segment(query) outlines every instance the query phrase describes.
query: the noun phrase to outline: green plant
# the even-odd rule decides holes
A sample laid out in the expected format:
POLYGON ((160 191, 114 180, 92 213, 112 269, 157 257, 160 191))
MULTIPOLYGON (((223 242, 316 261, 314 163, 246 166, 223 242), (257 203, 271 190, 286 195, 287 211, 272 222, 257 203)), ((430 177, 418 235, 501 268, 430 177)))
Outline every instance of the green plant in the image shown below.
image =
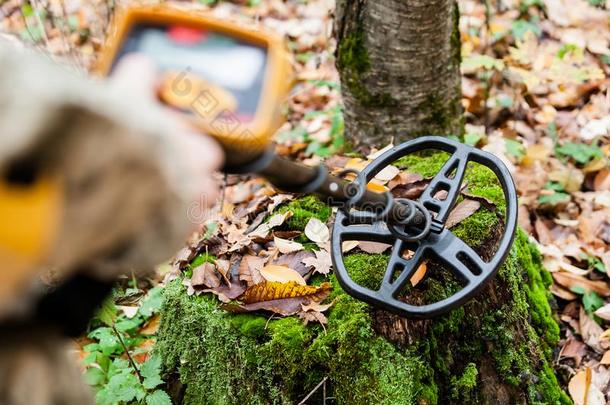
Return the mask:
POLYGON ((592 145, 583 144, 568 142, 563 145, 556 148, 555 151, 557 154, 564 157, 573 159, 576 162, 583 165, 587 163, 591 160, 595 158, 599 158, 603 157, 603 154, 599 147, 592 145))
POLYGON ((135 285, 124 291, 115 290, 102 304, 92 322, 93 326, 87 337, 94 341, 83 348, 87 354, 84 360, 86 368, 84 379, 96 392, 96 402, 102 404, 139 403, 150 405, 162 405, 171 404, 170 397, 160 387, 164 382, 161 377, 161 363, 159 358, 154 355, 150 356, 147 350, 139 346, 151 337, 140 334, 140 329, 162 306, 162 287, 157 287, 150 289, 141 302, 136 314, 131 318, 118 310, 115 300, 133 296, 137 289, 135 285), (134 359, 135 355, 147 355, 148 359, 138 366, 134 359))
POLYGON ((567 193, 561 184, 554 182, 548 182, 544 187, 545 190, 551 190, 552 193, 541 195, 538 198, 538 203, 541 205, 549 205, 553 206, 570 201, 570 194, 567 193))

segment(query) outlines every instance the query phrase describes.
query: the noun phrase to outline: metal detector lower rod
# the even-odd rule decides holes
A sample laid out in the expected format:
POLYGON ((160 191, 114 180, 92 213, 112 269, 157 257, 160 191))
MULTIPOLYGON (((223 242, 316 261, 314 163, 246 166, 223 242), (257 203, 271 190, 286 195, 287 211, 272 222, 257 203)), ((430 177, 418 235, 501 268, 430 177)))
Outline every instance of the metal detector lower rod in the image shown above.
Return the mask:
MULTIPOLYGON (((225 168, 226 173, 256 173, 268 179, 274 186, 283 191, 294 193, 315 193, 324 198, 329 205, 338 206, 349 203, 353 194, 353 183, 329 173, 325 166, 310 167, 279 156, 275 152, 273 148, 269 148, 262 156, 252 163, 233 168, 229 167, 225 168)), ((392 200, 392 206, 384 220, 391 222, 398 222, 408 226, 419 226, 425 223, 425 216, 417 210, 409 222, 405 224, 404 219, 411 215, 410 207, 392 200)), ((386 195, 366 189, 361 198, 353 202, 353 208, 365 211, 382 212, 386 206, 388 200, 386 195)))

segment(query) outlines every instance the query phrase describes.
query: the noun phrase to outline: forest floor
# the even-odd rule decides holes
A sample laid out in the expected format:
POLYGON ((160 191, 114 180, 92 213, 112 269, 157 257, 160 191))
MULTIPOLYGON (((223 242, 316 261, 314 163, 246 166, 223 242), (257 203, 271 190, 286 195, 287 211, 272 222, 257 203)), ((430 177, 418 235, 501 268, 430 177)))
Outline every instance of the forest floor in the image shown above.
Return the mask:
MULTIPOLYGON (((601 404, 610 400, 610 201, 610 11, 610 2, 603 0, 506 0, 488 1, 460 0, 462 45, 463 103, 467 125, 464 142, 492 152, 506 161, 516 181, 520 198, 519 223, 537 244, 554 281, 551 291, 555 298, 562 339, 557 347, 554 367, 575 403, 601 404)), ((294 197, 278 193, 261 180, 244 177, 225 177, 222 203, 203 222, 201 230, 171 264, 160 266, 158 276, 150 280, 123 279, 103 314, 92 323, 91 332, 78 342, 88 381, 99 390, 98 400, 148 398, 164 401, 168 397, 160 390, 159 365, 148 355, 153 346, 164 282, 181 269, 190 277, 184 281, 190 293, 212 292, 227 301, 244 293, 226 288, 232 252, 253 242, 267 252, 247 255, 239 275, 249 274, 249 288, 258 284, 256 277, 268 282, 305 284, 310 273, 327 273, 330 269, 327 226, 299 203, 288 209, 294 197), (140 369, 141 379, 136 378, 124 348, 140 369), (299 220, 306 222, 287 228, 280 225, 299 220), (212 254, 209 240, 216 240, 212 254)), ((286 109, 287 122, 276 134, 279 152, 312 164, 324 161, 330 167, 363 168, 376 154, 374 150, 368 157, 343 157, 344 143, 340 86, 334 65, 331 12, 334 5, 332 0, 293 1, 249 0, 240 4, 202 0, 196 3, 180 3, 185 9, 212 9, 216 15, 254 25, 259 24, 284 35, 293 54, 298 81, 286 109)), ((74 0, 9 0, 2 2, 2 30, 85 73, 93 66, 106 34, 113 2, 74 0)), ((303 285, 305 295, 319 297, 304 307, 298 299, 273 310, 277 315, 297 314, 305 321, 324 323, 323 287, 303 285)), ((427 185, 425 177, 399 173, 395 167, 377 177, 378 187, 399 188, 413 198, 427 185)), ((376 253, 380 246, 356 244, 344 248, 376 253)), ((471 216, 480 207, 473 203, 461 215, 471 216)), ((247 310, 271 309, 260 301, 247 310)), ((417 272, 419 279, 425 275, 425 266, 417 272)))

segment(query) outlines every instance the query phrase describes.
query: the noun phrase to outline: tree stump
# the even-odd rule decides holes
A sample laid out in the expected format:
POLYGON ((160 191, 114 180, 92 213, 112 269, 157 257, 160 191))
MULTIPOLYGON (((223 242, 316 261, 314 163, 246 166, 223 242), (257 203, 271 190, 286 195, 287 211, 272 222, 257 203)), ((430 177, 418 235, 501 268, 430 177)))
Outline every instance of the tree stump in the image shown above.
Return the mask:
MULTIPOLYGON (((185 288, 178 279, 167 286, 156 351, 162 358, 175 403, 255 404, 286 403, 331 403, 350 404, 381 403, 385 404, 508 403, 571 403, 561 389, 552 369, 553 352, 559 337, 559 328, 552 313, 552 297, 547 289, 552 279, 542 266, 540 255, 525 233, 519 230, 510 255, 494 280, 477 297, 464 306, 434 320, 417 321, 400 318, 381 310, 376 310, 344 293, 333 276, 316 276, 314 283, 331 281, 333 288, 327 326, 309 323, 306 327, 299 318, 269 319, 269 314, 230 314, 220 307, 214 295, 187 296, 185 288)), ((502 229, 503 193, 493 174, 486 168, 472 166, 465 175, 469 193, 485 199, 490 203, 453 228, 454 233, 475 247, 483 257, 493 255, 494 243, 502 229)), ((429 263, 426 277, 409 292, 409 299, 428 301, 445 297, 457 287, 440 265, 429 263)), ((384 254, 366 254, 357 250, 346 256, 346 264, 353 278, 362 283, 373 283, 382 277, 388 257, 384 254)), ((430 178, 445 161, 436 154, 425 157, 407 156, 394 164, 430 178)))

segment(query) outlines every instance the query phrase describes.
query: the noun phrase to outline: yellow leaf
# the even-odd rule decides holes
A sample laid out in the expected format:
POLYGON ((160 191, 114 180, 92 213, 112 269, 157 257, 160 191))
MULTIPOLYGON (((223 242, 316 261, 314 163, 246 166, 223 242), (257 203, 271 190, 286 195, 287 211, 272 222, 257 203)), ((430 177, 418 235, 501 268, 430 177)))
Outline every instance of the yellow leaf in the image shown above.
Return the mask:
POLYGON ((332 288, 330 283, 326 282, 318 286, 301 285, 295 282, 283 283, 267 281, 250 287, 246 290, 241 299, 244 303, 248 304, 291 298, 309 298, 310 300, 319 302, 326 298, 330 292, 332 288))
POLYGON ((388 189, 388 188, 381 184, 374 182, 369 182, 367 185, 367 189, 374 192, 383 193, 389 190, 388 189))
POLYGON ((410 280, 412 286, 416 286, 423 278, 425 275, 427 271, 427 267, 426 262, 422 262, 416 271, 412 276, 410 280))
POLYGON ((600 364, 605 365, 610 365, 610 350, 607 350, 604 354, 601 360, 600 359, 600 364))
POLYGON ((300 285, 306 285, 306 282, 302 276, 296 271, 286 266, 276 265, 268 265, 261 269, 260 273, 266 281, 270 282, 287 283, 291 282, 295 282, 300 285))

